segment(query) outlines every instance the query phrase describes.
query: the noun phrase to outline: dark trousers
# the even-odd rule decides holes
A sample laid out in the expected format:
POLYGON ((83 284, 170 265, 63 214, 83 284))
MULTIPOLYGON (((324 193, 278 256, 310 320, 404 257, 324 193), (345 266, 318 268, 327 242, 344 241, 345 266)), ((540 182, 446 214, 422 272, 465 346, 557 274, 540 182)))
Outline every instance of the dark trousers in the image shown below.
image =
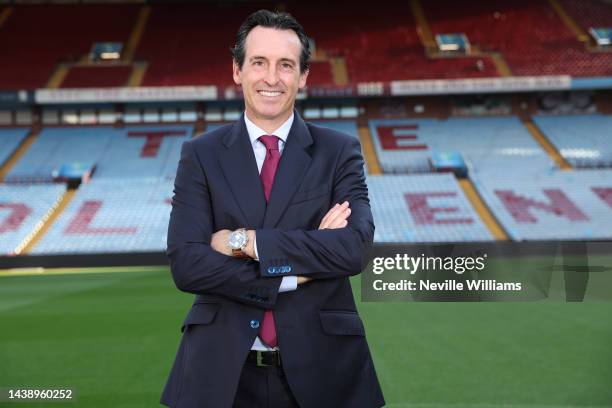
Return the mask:
POLYGON ((297 402, 292 394, 281 366, 273 366, 259 367, 253 362, 247 361, 243 367, 233 406, 235 408, 299 408, 297 402))

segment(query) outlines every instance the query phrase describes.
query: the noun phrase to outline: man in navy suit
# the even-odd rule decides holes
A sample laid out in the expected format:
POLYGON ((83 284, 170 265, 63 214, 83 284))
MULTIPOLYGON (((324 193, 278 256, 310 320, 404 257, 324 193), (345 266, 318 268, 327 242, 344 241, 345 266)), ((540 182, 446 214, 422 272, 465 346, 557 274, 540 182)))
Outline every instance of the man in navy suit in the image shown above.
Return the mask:
POLYGON ((385 405, 365 336, 364 326, 356 308, 348 278, 364 269, 372 245, 374 229, 359 142, 352 136, 304 122, 293 108, 297 92, 306 85, 310 48, 304 30, 290 15, 261 10, 248 17, 239 30, 233 53, 233 78, 244 92, 245 112, 239 120, 184 143, 176 176, 168 236, 168 251, 174 283, 180 290, 198 295, 182 326, 183 336, 161 400, 164 405, 183 408, 232 407, 374 408, 385 405))

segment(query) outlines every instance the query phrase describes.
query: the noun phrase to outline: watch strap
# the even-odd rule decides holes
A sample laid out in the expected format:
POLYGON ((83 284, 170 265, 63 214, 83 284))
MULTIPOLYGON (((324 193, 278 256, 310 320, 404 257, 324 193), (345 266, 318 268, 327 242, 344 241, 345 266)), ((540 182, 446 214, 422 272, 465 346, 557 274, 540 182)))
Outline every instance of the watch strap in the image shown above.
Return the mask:
POLYGON ((249 256, 241 249, 232 249, 232 256, 238 258, 249 258, 249 256))

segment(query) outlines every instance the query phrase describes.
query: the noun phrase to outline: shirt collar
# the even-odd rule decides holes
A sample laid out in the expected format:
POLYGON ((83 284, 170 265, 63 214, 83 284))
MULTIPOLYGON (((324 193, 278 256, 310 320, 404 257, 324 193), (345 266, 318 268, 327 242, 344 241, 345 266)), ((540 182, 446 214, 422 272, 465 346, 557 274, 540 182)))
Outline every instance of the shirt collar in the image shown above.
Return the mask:
MULTIPOLYGON (((247 130, 252 145, 261 135, 268 135, 269 133, 260 128, 251 121, 247 116, 245 111, 244 118, 247 130)), ((273 132, 271 134, 276 136, 286 143, 287 138, 293 122, 294 118, 294 113, 292 113, 290 117, 277 129, 273 132)))

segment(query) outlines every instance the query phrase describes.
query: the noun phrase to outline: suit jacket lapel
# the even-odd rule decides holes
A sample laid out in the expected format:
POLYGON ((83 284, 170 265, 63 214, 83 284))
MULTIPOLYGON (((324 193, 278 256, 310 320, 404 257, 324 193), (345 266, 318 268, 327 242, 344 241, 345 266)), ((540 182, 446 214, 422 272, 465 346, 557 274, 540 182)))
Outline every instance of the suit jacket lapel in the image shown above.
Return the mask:
POLYGON ((275 178, 263 223, 263 228, 274 228, 282 216, 293 195, 301 184, 312 160, 309 147, 313 142, 309 131, 301 117, 294 110, 294 120, 281 156, 280 162, 276 172, 275 178))
POLYGON ((221 148, 218 156, 219 162, 238 205, 242 211, 246 223, 243 227, 252 229, 259 228, 263 223, 266 206, 265 198, 259 175, 256 161, 243 117, 241 117, 226 135, 222 141, 225 148, 221 148))

